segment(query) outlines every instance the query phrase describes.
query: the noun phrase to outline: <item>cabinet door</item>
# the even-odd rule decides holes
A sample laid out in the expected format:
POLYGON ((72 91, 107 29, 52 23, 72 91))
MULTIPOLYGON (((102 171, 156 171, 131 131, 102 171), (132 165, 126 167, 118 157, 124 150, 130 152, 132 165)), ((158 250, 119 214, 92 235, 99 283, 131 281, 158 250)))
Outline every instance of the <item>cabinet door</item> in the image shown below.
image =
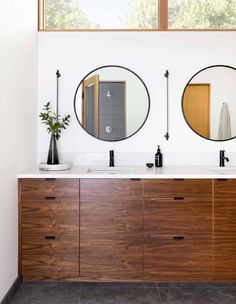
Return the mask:
POLYGON ((215 228, 214 237, 214 271, 216 275, 228 274, 235 275, 236 273, 236 180, 219 179, 214 181, 215 196, 214 205, 214 230, 215 228))
POLYGON ((144 275, 175 275, 208 274, 212 272, 212 232, 211 201, 207 200, 187 200, 179 201, 159 199, 153 199, 149 198, 144 200, 144 275))
POLYGON ((140 277, 142 273, 142 182, 125 179, 81 179, 81 186, 80 226, 80 274, 83 277, 119 278, 133 278, 140 277))

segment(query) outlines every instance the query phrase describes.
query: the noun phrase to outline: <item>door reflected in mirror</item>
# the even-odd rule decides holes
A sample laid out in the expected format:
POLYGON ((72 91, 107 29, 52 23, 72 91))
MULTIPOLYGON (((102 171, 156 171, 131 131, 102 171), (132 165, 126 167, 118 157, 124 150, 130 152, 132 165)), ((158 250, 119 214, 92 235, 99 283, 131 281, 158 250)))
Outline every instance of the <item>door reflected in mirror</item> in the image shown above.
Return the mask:
POLYGON ((96 138, 107 141, 117 141, 125 139, 137 133, 143 126, 148 116, 150 107, 150 97, 146 86, 141 78, 134 72, 126 68, 118 66, 105 66, 94 70, 84 77, 78 86, 75 94, 74 103, 75 113, 78 121, 87 133, 96 138))
POLYGON ((182 99, 182 110, 186 121, 192 130, 201 136, 209 140, 220 141, 230 140, 236 136, 236 69, 232 67, 220 65, 208 67, 200 71, 193 76, 188 83, 185 88, 182 99))

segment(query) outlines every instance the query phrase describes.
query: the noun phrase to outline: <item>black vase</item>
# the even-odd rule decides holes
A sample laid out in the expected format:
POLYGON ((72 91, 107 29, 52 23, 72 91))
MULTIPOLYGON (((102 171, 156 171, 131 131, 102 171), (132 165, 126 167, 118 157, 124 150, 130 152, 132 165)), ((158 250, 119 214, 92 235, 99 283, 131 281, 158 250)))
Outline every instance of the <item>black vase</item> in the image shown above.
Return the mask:
POLYGON ((58 150, 57 149, 56 138, 55 134, 51 134, 50 144, 48 153, 47 164, 50 165, 54 165, 59 164, 58 150))

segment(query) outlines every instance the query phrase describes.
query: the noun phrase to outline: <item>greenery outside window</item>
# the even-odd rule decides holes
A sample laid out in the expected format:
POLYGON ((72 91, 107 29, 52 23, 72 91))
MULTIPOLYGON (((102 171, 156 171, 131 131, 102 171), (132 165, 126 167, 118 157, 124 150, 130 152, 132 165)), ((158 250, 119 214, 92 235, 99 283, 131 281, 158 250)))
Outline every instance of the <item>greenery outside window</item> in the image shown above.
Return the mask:
POLYGON ((39 0, 39 30, 46 31, 121 31, 146 31, 169 30, 236 30, 236 0, 39 0))

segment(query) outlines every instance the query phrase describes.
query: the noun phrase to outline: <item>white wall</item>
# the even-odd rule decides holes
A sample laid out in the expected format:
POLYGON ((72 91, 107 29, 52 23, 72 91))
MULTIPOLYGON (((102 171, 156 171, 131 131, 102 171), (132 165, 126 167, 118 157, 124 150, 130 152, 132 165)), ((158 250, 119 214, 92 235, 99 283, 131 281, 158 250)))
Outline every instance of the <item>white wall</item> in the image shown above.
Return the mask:
POLYGON ((0 136, 1 140, 0 151, 0 262, 0 302, 16 278, 18 273, 18 210, 17 187, 17 181, 16 177, 19 172, 35 163, 37 128, 36 120, 37 100, 37 34, 36 30, 37 18, 37 0, 13 0, 9 1, 1 1, 0 8, 0 118, 0 136))
MULTIPOLYGON (((209 161, 217 165, 219 149, 226 149, 227 153, 231 152, 230 161, 236 160, 236 140, 220 143, 208 141, 195 134, 187 125, 183 117, 181 107, 181 99, 183 90, 186 84, 195 73, 206 66, 219 64, 230 65, 236 67, 236 32, 230 32, 124 32, 103 32, 99 33, 39 33, 39 110, 47 100, 55 101, 55 69, 60 69, 62 76, 60 83, 60 113, 72 113, 72 121, 69 129, 65 131, 60 140, 59 145, 62 158, 73 161, 77 164, 84 164, 93 162, 100 163, 105 161, 109 149, 113 148, 120 163, 125 160, 131 162, 137 161, 143 164, 143 160, 152 160, 158 143, 163 148, 165 164, 192 164, 196 163, 203 164, 209 161), (73 99, 76 88, 82 78, 90 71, 100 66, 110 64, 122 65, 136 72, 145 82, 149 90, 151 98, 151 108, 150 115, 145 125, 139 133, 127 140, 114 143, 102 142, 91 137, 80 127, 75 117, 73 107, 73 99), (164 137, 166 130, 166 82, 164 75, 167 68, 170 73, 170 138, 167 142, 164 137)), ((44 127, 40 125, 38 135, 38 145, 39 149, 38 160, 45 160, 49 140, 44 127)))

